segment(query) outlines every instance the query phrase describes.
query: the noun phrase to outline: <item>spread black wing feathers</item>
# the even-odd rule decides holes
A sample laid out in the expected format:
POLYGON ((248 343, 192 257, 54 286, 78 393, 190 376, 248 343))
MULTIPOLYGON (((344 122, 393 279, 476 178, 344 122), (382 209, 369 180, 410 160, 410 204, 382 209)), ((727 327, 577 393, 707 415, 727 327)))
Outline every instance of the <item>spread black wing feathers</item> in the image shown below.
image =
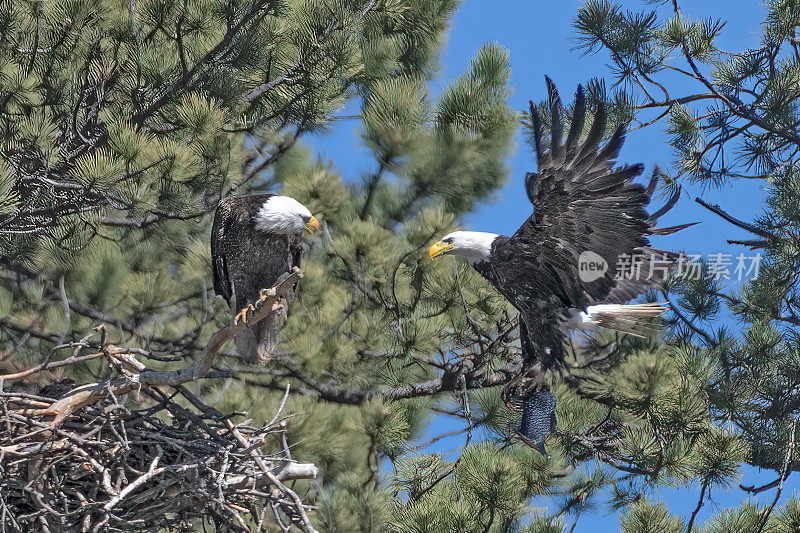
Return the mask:
MULTIPOLYGON (((272 234, 256 228, 255 217, 271 194, 227 197, 221 200, 216 210, 211 233, 211 249, 214 292, 229 302, 234 315, 259 297, 261 289, 272 287, 281 275, 292 270, 293 266, 299 266, 302 244, 301 237, 272 234)), ((262 321, 240 333, 235 339, 239 353, 251 362, 268 359, 276 348, 277 334, 285 317, 270 315, 262 321)))
POLYGON ((646 188, 632 181, 644 171, 642 164, 615 166, 615 160, 624 142, 625 126, 618 126, 606 143, 600 146, 606 123, 606 112, 602 102, 597 105, 593 122, 585 139, 580 143, 586 115, 586 104, 582 88, 578 88, 571 125, 563 142, 562 105, 553 82, 546 77, 551 119, 551 136, 548 148, 543 144, 541 123, 537 109, 531 104, 531 122, 533 141, 538 161, 538 172, 526 175, 525 188, 534 208, 533 214, 512 237, 499 237, 493 243, 489 262, 475 265, 520 312, 520 337, 527 364, 539 363, 543 369, 558 367, 563 363, 563 336, 559 324, 569 308, 584 309, 591 304, 624 297, 626 293, 642 288, 638 282, 617 287, 616 266, 620 256, 646 250, 652 222, 645 210, 655 186, 646 188), (603 276, 592 281, 582 281, 577 270, 580 254, 589 251, 601 256, 609 267, 603 276))

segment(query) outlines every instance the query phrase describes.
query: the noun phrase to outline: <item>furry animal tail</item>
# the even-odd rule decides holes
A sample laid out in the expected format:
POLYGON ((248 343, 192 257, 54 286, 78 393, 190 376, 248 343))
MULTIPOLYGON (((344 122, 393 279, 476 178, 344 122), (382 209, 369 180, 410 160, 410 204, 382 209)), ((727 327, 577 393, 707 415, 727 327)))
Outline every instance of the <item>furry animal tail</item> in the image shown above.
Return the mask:
POLYGON ((654 303, 624 304, 605 304, 589 306, 585 312, 574 313, 566 323, 567 329, 576 329, 588 331, 596 331, 599 327, 637 336, 644 336, 654 331, 654 326, 651 319, 661 316, 667 310, 667 303, 654 303))

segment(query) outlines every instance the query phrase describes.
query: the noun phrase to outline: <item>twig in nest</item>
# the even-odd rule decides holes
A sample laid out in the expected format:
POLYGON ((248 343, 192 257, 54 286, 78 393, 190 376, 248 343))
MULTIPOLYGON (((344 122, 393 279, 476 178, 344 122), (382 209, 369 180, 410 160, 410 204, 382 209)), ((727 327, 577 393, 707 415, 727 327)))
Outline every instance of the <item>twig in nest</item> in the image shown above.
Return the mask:
MULTIPOLYGON (((66 360, 49 362, 19 373, 0 376, 0 476, 0 529, 7 531, 153 531, 191 528, 193 523, 213 520, 218 528, 240 530, 249 528, 243 515, 249 512, 262 531, 271 511, 276 513, 273 526, 311 533, 315 531, 307 515, 311 507, 283 482, 316 478, 317 470, 313 464, 292 462, 286 435, 286 417, 282 415, 288 389, 274 418, 265 426, 238 425, 181 385, 207 376, 221 345, 246 326, 228 326, 213 335, 202 355, 187 369, 153 371, 136 356, 148 356, 147 350, 104 345, 100 353, 80 354, 90 348, 87 341, 75 346, 76 352, 66 360), (103 358, 108 362, 108 380, 76 387, 54 397, 15 391, 14 381, 58 367, 103 358), (143 399, 157 402, 136 405, 123 394, 141 390, 143 399), (188 408, 172 401, 179 393, 189 401, 188 408), (172 396, 156 387, 165 386, 176 390, 172 396), (268 434, 277 435, 277 439, 265 439, 268 434)), ((299 269, 283 279, 275 289, 275 301, 301 276, 299 269)), ((247 324, 251 326, 269 313, 274 302, 267 302, 247 324)))

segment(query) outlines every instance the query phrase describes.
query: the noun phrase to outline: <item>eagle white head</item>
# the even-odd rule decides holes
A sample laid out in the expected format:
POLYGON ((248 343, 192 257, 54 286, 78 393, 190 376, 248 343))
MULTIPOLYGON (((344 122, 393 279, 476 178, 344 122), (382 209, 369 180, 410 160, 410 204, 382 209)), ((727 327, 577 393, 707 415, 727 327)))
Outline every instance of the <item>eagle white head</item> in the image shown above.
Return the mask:
POLYGON ((286 196, 271 196, 266 201, 255 216, 255 224, 257 229, 268 232, 287 235, 300 233, 304 230, 311 234, 318 230, 319 224, 308 208, 293 198, 286 196))
POLYGON ((490 259, 491 247, 493 242, 499 235, 494 233, 470 231, 457 231, 449 234, 436 243, 430 246, 429 250, 429 256, 433 259, 442 255, 447 254, 459 255, 466 258, 472 263, 490 259))

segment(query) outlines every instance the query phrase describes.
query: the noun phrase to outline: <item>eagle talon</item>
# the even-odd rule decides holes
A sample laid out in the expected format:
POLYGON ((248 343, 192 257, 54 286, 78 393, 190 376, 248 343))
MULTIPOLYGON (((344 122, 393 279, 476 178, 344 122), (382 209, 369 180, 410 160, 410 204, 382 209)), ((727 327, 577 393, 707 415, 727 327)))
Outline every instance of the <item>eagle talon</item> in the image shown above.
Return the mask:
POLYGON ((270 289, 261 289, 259 297, 259 302, 264 303, 262 302, 266 301, 269 297, 268 291, 270 291, 270 289))
POLYGON ((240 317, 245 326, 247 323, 247 315, 248 311, 255 311, 256 308, 251 304, 248 304, 246 307, 242 308, 238 314, 234 318, 234 324, 238 324, 240 317))

